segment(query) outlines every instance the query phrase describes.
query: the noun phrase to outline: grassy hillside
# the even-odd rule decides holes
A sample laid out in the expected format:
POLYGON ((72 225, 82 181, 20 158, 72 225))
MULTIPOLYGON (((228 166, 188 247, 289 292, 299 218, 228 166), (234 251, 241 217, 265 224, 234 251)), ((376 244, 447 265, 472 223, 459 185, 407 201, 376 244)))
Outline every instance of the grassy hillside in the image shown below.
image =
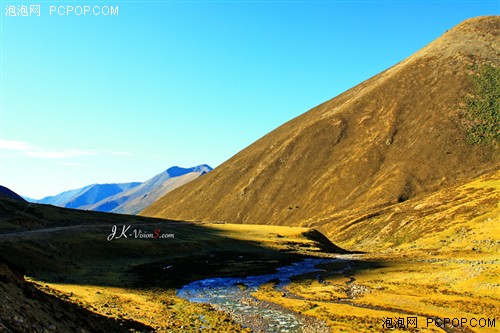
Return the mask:
POLYGON ((500 165, 500 148, 497 144, 473 145, 468 142, 461 109, 462 99, 474 89, 469 75, 474 65, 486 63, 498 65, 500 57, 500 16, 470 19, 457 26, 412 56, 333 99, 322 104, 278 128, 242 151, 207 175, 170 193, 143 211, 143 215, 178 219, 300 226, 306 221, 330 233, 344 226, 335 224, 325 217, 357 210, 361 215, 457 184, 498 169, 500 165))
POLYGON ((2 296, 0 300, 0 332, 60 332, 101 332, 105 331, 114 332, 141 332, 152 331, 152 327, 134 321, 108 317, 96 314, 90 310, 68 302, 51 290, 41 291, 40 286, 26 281, 21 271, 15 268, 10 267, 4 263, 0 263, 0 292, 2 296))
POLYGON ((419 196, 405 202, 368 210, 362 209, 355 209, 338 214, 324 215, 321 220, 308 221, 303 224, 309 226, 322 225, 328 232, 329 237, 348 249, 367 251, 379 251, 391 248, 412 248, 417 247, 432 250, 447 251, 457 248, 470 250, 474 247, 477 251, 490 244, 497 246, 496 242, 500 237, 498 226, 500 219, 500 171, 496 171, 464 183, 446 187, 436 192, 419 196))
MULTIPOLYGON (((457 186, 450 187, 431 195, 424 196, 351 220, 346 228, 332 228, 332 236, 338 232, 337 238, 348 248, 354 248, 371 251, 359 257, 364 260, 323 266, 328 270, 321 277, 322 282, 313 276, 297 279, 287 287, 287 297, 271 283, 261 287, 255 297, 275 302, 290 309, 327 320, 333 332, 375 332, 381 330, 382 318, 394 318, 412 316, 418 317, 419 328, 427 332, 498 332, 498 319, 500 315, 499 255, 500 247, 500 173, 496 172, 457 186), (446 329, 427 324, 427 318, 465 318, 468 322, 462 327, 447 325, 446 329), (494 326, 480 327, 469 321, 473 319, 497 320, 494 326)), ((408 330, 394 330, 403 332, 408 330)))

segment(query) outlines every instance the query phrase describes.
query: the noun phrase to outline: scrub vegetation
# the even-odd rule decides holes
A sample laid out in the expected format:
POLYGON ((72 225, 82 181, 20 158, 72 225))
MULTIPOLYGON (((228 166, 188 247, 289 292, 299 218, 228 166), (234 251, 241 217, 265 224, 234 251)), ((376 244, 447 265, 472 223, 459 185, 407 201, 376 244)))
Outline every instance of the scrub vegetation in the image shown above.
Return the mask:
POLYGON ((475 144, 486 144, 500 141, 500 67, 489 64, 486 64, 475 68, 474 74, 470 76, 473 83, 474 89, 473 93, 464 97, 464 111, 467 122, 467 133, 469 142, 475 144))

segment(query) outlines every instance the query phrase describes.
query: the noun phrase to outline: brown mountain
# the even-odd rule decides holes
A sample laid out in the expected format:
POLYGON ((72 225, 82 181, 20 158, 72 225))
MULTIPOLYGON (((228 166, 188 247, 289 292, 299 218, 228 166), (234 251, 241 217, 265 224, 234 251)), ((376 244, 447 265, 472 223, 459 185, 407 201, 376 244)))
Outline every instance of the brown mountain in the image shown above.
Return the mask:
POLYGON ((469 76, 472 65, 488 63, 500 65, 500 16, 492 16, 469 19, 450 30, 421 50, 398 64, 279 127, 242 151, 208 174, 168 194, 143 211, 143 215, 175 219, 303 226, 315 226, 335 239, 333 232, 370 217, 379 210, 443 188, 460 184, 486 173, 498 170, 500 165, 500 149, 497 144, 473 145, 467 143, 459 105, 462 98, 473 89, 469 76))

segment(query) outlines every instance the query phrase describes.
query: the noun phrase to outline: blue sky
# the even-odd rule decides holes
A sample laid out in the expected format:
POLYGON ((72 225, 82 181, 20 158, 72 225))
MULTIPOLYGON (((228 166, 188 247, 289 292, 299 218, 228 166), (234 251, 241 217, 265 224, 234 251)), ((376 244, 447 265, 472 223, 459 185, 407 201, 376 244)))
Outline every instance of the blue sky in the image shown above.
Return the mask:
POLYGON ((187 167, 205 163, 215 167, 276 127, 406 58, 463 20, 474 16, 500 14, 500 3, 495 1, 113 1, 1 0, 0 183, 23 195, 38 198, 95 183, 142 181, 174 165, 187 167), (40 4, 40 16, 6 16, 7 8, 36 5, 40 4), (86 15, 67 14, 68 6, 91 9, 86 15), (110 7, 118 8, 118 15, 104 15, 110 7))

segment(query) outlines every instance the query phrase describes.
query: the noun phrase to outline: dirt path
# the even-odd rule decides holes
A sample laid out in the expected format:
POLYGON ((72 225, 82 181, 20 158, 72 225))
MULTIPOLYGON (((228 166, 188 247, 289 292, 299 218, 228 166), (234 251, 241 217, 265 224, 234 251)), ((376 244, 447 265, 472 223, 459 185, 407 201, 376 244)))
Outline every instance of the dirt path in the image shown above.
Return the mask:
POLYGON ((19 238, 23 238, 41 234, 48 233, 71 230, 85 230, 91 229, 88 227, 106 227, 109 225, 94 226, 96 225, 76 225, 72 226, 57 227, 41 229, 32 230, 19 232, 13 232, 0 234, 0 241, 9 240, 19 238))

